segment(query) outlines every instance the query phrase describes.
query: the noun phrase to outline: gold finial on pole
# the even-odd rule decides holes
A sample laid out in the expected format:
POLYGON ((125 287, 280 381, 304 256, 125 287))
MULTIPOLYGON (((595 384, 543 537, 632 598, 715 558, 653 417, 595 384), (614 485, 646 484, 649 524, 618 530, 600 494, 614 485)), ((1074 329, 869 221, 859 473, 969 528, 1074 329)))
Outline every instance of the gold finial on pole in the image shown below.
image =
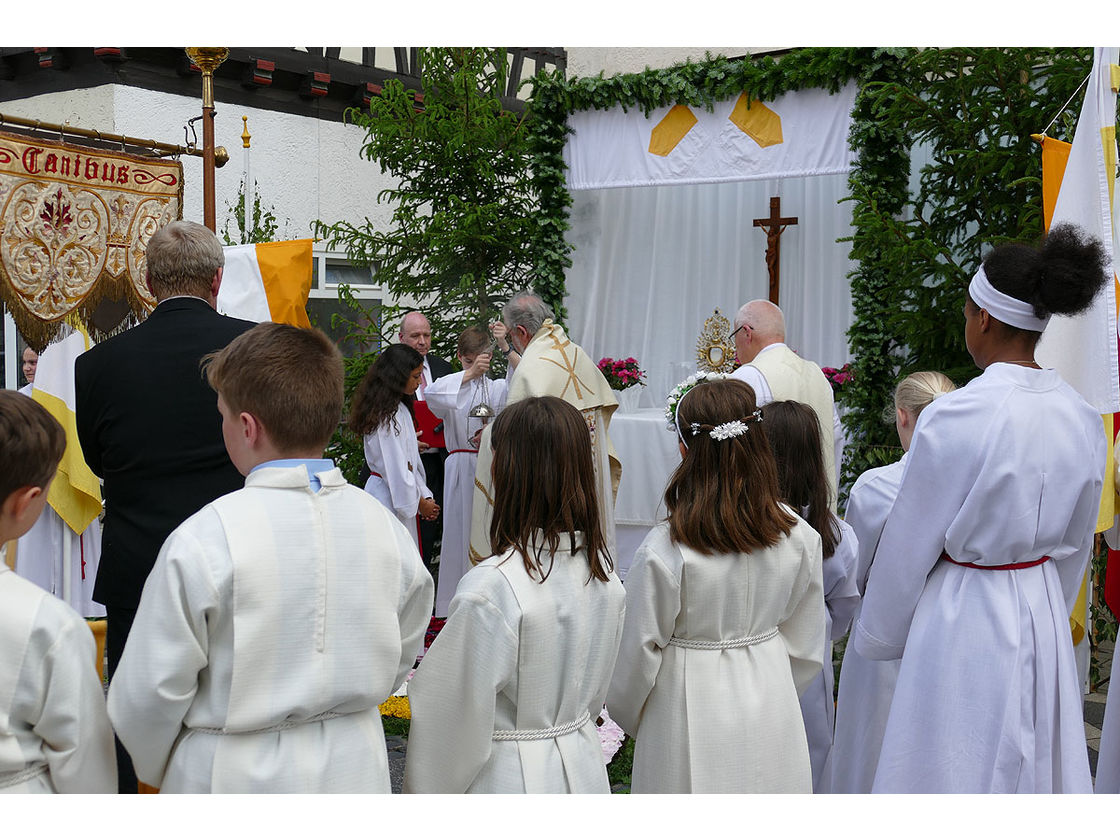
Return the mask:
POLYGON ((250 146, 251 135, 248 131, 247 124, 248 117, 244 115, 242 116, 243 124, 243 132, 241 136, 243 144, 243 148, 248 149, 250 146))
POLYGON ((229 49, 217 47, 183 48, 191 61, 202 71, 203 91, 203 182, 204 224, 216 233, 215 190, 214 179, 215 161, 214 138, 214 91, 213 74, 229 55, 229 49))

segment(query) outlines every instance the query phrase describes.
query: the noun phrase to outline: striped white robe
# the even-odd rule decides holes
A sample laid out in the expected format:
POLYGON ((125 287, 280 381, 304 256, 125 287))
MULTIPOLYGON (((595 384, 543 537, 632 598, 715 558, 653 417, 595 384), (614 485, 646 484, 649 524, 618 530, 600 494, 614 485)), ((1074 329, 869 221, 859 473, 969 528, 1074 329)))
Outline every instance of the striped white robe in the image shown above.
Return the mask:
POLYGON ((221 497, 184 522, 169 536, 145 585, 137 616, 109 693, 109 714, 143 781, 169 792, 390 792, 387 758, 378 705, 399 686, 414 662, 430 617, 434 586, 409 535, 391 513, 365 493, 349 485, 336 468, 318 474, 322 489, 311 491, 305 466, 260 468, 249 475, 244 489, 221 497))

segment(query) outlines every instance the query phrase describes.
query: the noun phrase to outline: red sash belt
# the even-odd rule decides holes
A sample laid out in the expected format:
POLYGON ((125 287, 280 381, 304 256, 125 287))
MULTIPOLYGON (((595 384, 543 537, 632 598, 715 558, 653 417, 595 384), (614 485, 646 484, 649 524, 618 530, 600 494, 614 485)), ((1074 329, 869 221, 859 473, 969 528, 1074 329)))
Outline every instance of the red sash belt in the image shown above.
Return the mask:
POLYGON ((382 478, 381 474, 371 471, 371 475, 380 478, 382 478))
POLYGON ((449 454, 463 453, 467 453, 478 454, 479 450, 475 449, 454 449, 449 451, 449 454))
POLYGON ((1039 559, 1030 561, 1000 565, 985 565, 956 561, 945 552, 943 552, 940 558, 956 565, 975 569, 988 570, 1013 570, 1029 568, 1040 565, 1050 560, 1050 556, 1043 556, 1039 559))

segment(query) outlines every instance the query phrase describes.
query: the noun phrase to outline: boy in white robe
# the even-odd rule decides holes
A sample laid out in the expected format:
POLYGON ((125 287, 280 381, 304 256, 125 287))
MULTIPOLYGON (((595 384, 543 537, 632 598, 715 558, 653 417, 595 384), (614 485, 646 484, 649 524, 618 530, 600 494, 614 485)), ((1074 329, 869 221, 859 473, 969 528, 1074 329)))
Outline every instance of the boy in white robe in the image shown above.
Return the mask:
MULTIPOLYGON (((437 379, 425 391, 428 408, 444 422, 444 434, 448 452, 442 506, 444 525, 434 615, 445 618, 460 579, 471 567, 469 560, 469 540, 475 475, 478 457, 478 438, 486 421, 470 417, 469 412, 484 400, 496 414, 505 406, 508 381, 488 379, 491 357, 489 336, 481 329, 472 326, 459 335, 457 355, 463 370, 437 379)), ((493 326, 499 349, 505 334, 504 325, 493 326)), ((504 353, 509 357, 513 350, 507 342, 504 353)), ((516 364, 511 358, 511 368, 516 364)))
POLYGON ((110 716, 143 781, 170 792, 390 792, 387 758, 378 705, 400 684, 415 661, 431 611, 433 584, 405 527, 371 496, 348 484, 322 452, 342 413, 342 364, 337 348, 320 332, 268 322, 246 332, 208 360, 207 376, 217 391, 226 446, 233 463, 247 478, 245 488, 214 501, 177 528, 164 544, 142 596, 137 616, 109 695, 110 716))
MULTIPOLYGON (((86 622, 65 603, 14 573, 5 562, 0 561, 0 793, 110 793, 116 790, 116 761, 102 687, 95 668, 96 645, 86 622)), ((43 511, 51 481, 66 445, 63 429, 40 404, 20 394, 3 390, 0 394, 0 546, 27 533, 43 511)))

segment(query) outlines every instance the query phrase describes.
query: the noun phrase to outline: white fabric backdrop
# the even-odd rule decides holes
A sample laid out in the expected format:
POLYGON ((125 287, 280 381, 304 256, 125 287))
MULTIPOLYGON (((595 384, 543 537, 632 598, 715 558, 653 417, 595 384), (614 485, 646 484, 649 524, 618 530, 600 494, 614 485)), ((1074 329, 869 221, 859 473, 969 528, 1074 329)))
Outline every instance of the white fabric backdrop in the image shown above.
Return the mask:
POLYGON ((699 106, 687 109, 696 121, 679 142, 665 155, 649 153, 652 131, 675 106, 667 105, 653 109, 647 117, 636 108, 579 111, 568 116, 573 133, 564 150, 569 190, 679 183, 703 183, 815 175, 849 171, 854 155, 847 142, 857 85, 851 82, 835 95, 823 89, 794 90, 766 103, 766 108, 780 117, 782 142, 764 147, 730 120, 740 96, 716 103, 710 112, 699 106))
POLYGON ((769 215, 769 197, 780 195, 782 216, 800 219, 781 236, 781 306, 787 318, 787 343, 802 356, 825 366, 840 366, 849 359, 845 334, 852 320, 848 275, 854 266, 847 256, 851 244, 835 241, 852 233, 850 203, 836 204, 848 191, 846 174, 777 180, 574 191, 568 240, 575 246, 566 280, 569 334, 597 361, 602 356, 637 358, 649 377, 642 406, 662 405, 667 392, 695 366, 697 337, 716 306, 731 321, 738 307, 752 298, 767 298, 768 278, 765 262, 765 233, 751 221, 769 215))

